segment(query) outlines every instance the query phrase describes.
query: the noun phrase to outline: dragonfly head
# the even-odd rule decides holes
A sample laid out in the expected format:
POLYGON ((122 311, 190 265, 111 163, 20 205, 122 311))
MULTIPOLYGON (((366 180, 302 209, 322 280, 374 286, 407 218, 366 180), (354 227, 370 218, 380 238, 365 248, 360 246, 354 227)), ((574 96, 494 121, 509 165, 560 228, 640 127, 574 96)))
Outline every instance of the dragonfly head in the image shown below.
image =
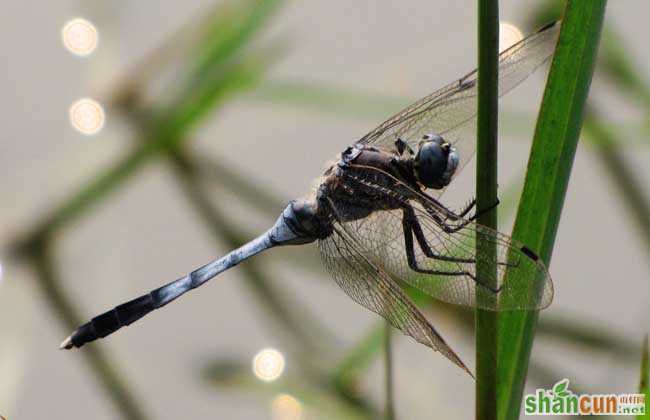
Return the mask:
POLYGON ((459 157, 455 148, 438 134, 431 133, 425 135, 418 145, 418 149, 414 159, 413 169, 419 182, 428 188, 441 189, 447 186, 455 172, 459 161, 459 157))

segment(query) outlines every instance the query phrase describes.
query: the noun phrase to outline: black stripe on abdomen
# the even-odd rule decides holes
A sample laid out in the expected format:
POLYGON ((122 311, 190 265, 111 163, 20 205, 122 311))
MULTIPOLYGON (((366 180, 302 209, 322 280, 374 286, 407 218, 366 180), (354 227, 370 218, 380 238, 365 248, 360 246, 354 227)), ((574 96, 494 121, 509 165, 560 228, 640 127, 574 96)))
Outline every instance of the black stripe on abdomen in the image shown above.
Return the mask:
POLYGON ((77 329, 71 338, 71 341, 74 347, 80 347, 84 344, 106 336, 116 331, 122 327, 126 326, 139 319, 150 312, 155 309, 154 303, 151 294, 147 294, 120 305, 111 310, 99 315, 77 329))

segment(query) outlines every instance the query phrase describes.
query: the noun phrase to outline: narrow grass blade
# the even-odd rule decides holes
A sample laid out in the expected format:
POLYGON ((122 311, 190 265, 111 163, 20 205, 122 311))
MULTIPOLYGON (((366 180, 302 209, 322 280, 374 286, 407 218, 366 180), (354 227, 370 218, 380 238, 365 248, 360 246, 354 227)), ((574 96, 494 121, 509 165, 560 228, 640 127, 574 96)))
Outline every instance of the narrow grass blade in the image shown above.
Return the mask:
MULTIPOLYGON (((494 0, 478 0, 478 86, 476 198, 476 209, 479 214, 478 223, 493 229, 497 229, 497 213, 495 205, 497 200, 498 80, 499 48, 499 3, 494 0)), ((475 413, 476 419, 488 420, 497 419, 497 392, 498 312, 488 311, 476 309, 476 394, 475 413)), ((476 271, 478 278, 496 278, 496 259, 497 251, 495 242, 483 239, 478 234, 476 245, 477 260, 476 271)), ((492 284, 488 287, 498 288, 498 284, 492 284)), ((477 287, 477 293, 482 293, 477 287)))
MULTIPOLYGON (((550 260, 582 123, 587 96, 590 85, 603 22, 606 0, 586 1, 567 1, 560 36, 549 74, 529 159, 525 183, 512 236, 536 252, 548 266, 550 260)), ((518 419, 526 376, 538 315, 536 311, 513 311, 500 314, 499 342, 504 343, 499 350, 499 378, 498 403, 500 419, 518 419)))
POLYGON ((205 74, 210 72, 221 63, 227 62, 232 56, 241 51, 243 46, 247 45, 260 30, 267 26, 269 20, 278 10, 283 2, 279 0, 239 0, 235 2, 226 2, 214 12, 214 16, 207 27, 203 36, 197 44, 197 51, 194 55, 195 69, 190 75, 189 80, 199 80, 205 78, 205 74))

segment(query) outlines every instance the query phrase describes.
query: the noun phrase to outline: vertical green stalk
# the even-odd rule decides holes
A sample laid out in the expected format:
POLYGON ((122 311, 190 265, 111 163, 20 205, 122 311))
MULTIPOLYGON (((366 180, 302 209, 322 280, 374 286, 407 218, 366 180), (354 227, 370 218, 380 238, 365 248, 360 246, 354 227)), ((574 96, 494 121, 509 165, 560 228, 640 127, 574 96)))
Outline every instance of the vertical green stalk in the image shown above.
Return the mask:
MULTIPOLYGON (((495 207, 489 210, 497 201, 498 76, 499 9, 497 0, 478 0, 478 97, 477 150, 477 166, 476 189, 477 211, 481 213, 477 223, 496 229, 497 225, 497 212, 495 207)), ((476 396, 475 413, 477 419, 490 420, 497 418, 497 359, 498 343, 497 324, 498 320, 496 312, 476 309, 476 396)), ((477 235, 477 256, 476 271, 479 279, 496 279, 496 242, 481 239, 481 235, 477 235)), ((484 295, 485 291, 478 288, 475 293, 484 295)), ((477 300, 484 300, 486 296, 477 296, 477 300)), ((489 285, 497 289, 498 284, 489 285)))
POLYGON ((394 403, 393 378, 392 365, 391 329, 390 324, 386 321, 384 324, 384 356, 385 378, 385 420, 395 420, 394 403))
MULTIPOLYGON (((558 43, 550 70, 529 159, 525 183, 512 236, 537 253, 542 261, 548 266, 550 260, 581 127, 601 32, 606 0, 567 0, 558 43)), ((534 311, 510 311, 501 313, 499 319, 499 329, 498 380, 498 407, 499 419, 518 419, 538 313, 534 311)))

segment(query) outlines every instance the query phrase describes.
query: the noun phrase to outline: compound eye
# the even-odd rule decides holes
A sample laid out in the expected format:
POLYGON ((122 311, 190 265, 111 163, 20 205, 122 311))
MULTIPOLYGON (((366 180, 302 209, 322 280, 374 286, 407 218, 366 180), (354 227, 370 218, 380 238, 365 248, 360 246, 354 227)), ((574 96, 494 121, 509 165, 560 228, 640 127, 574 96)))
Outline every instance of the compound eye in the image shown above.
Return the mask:
POLYGON ((423 142, 420 147, 415 157, 414 168, 416 176, 421 183, 429 188, 434 188, 438 189, 444 186, 442 182, 447 166, 448 153, 442 150, 441 145, 437 142, 433 141, 423 142))
POLYGON ((435 133, 426 133, 422 138, 422 142, 430 142, 432 141, 441 144, 444 142, 444 139, 439 135, 435 133))

